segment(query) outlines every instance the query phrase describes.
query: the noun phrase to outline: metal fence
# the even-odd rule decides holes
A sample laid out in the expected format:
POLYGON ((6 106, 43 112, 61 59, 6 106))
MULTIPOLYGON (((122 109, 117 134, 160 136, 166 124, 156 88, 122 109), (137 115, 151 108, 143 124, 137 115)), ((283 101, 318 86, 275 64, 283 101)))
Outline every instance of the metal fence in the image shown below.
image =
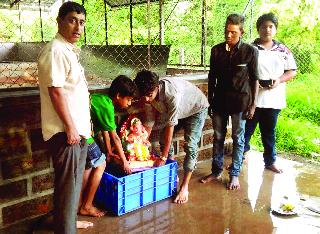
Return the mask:
MULTIPOLYGON (((100 0, 76 0, 85 6, 87 14, 84 36, 78 45, 82 48, 81 62, 85 69, 89 84, 103 86, 109 84, 112 79, 121 74, 127 75, 133 78, 138 70, 144 68, 153 70, 164 76, 168 67, 185 68, 204 71, 208 70, 208 66, 211 46, 223 41, 225 17, 232 12, 238 12, 246 14, 245 39, 249 43, 256 35, 254 24, 259 12, 254 10, 258 7, 253 4, 253 0, 231 1, 195 0, 183 1, 171 0, 149 1, 127 0, 116 1, 100 0)), ((37 56, 43 46, 54 37, 57 30, 56 17, 63 0, 3 0, 0 5, 0 88, 27 87, 37 86, 37 56)), ((292 45, 292 49, 298 62, 300 71, 311 72, 313 68, 312 62, 315 58, 307 49, 292 45)))

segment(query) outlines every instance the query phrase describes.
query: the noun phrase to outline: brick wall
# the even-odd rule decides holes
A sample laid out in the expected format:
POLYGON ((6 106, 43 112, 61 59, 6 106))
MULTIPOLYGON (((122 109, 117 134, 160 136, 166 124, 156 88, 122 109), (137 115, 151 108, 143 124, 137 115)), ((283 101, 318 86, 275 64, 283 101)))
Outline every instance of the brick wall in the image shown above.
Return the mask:
MULTIPOLYGON (((47 155, 44 141, 43 143, 40 126, 40 106, 38 92, 30 91, 20 92, 9 91, 0 93, 0 231, 2 227, 7 233, 18 225, 22 221, 29 220, 47 213, 52 207, 52 198, 53 188, 52 184, 53 172, 50 159, 47 155)), ((8 233, 15 233, 13 231, 8 233)))
MULTIPOLYGON (((28 90, 26 91, 1 91, 0 94, 0 233, 27 233, 37 219, 47 213, 52 209, 53 182, 53 170, 51 161, 42 138, 40 124, 40 107, 38 90, 28 90)), ((211 121, 208 117, 205 124, 199 150, 199 160, 210 159, 212 154, 212 126, 211 121)), ((183 130, 175 131, 173 142, 175 146, 176 158, 181 165, 184 156, 183 147, 184 142, 183 137, 183 130)), ((197 83, 198 86, 206 93, 207 87, 205 83, 197 83)), ((230 152, 230 144, 227 144, 226 150, 230 152)))

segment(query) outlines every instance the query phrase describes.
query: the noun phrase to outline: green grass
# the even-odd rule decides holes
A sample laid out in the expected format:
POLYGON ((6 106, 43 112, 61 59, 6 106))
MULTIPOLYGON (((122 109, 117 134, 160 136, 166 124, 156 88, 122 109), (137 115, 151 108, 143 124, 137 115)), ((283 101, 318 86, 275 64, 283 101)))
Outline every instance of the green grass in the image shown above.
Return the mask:
MULTIPOLYGON (((314 74, 300 74, 292 81, 287 83, 287 107, 281 111, 276 129, 277 138, 276 145, 278 151, 287 152, 299 155, 303 157, 310 158, 320 161, 320 83, 320 79, 314 74)), ((251 144, 255 146, 260 150, 263 150, 259 129, 257 128, 253 137, 252 136, 251 144)))

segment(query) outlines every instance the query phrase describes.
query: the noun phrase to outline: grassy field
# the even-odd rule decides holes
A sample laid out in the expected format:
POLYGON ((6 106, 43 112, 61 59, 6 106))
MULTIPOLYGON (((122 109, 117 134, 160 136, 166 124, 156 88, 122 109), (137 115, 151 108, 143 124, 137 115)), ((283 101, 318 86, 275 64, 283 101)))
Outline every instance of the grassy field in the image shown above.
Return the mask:
MULTIPOLYGON (((277 137, 276 146, 278 152, 288 152, 302 156, 302 157, 311 158, 317 161, 320 161, 320 83, 320 79, 314 74, 300 74, 293 80, 287 83, 287 107, 281 111, 278 122, 276 131, 277 137)), ((257 128, 251 141, 251 145, 256 146, 259 150, 263 150, 262 144, 260 138, 260 130, 257 128)))

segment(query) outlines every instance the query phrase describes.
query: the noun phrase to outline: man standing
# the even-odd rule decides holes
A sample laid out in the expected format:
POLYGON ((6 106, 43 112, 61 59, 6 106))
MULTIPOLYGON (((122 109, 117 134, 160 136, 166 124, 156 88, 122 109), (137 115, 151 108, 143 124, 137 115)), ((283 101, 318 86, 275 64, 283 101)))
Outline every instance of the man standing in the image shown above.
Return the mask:
POLYGON ((76 233, 76 225, 80 228, 85 228, 93 224, 89 222, 76 222, 79 198, 83 175, 87 154, 87 145, 86 141, 90 136, 91 132, 89 102, 89 93, 83 70, 78 60, 80 49, 74 45, 79 40, 84 28, 86 12, 84 7, 74 2, 66 2, 60 7, 57 19, 58 27, 58 32, 55 38, 43 48, 40 54, 38 62, 40 95, 41 103, 41 112, 42 132, 44 140, 47 141, 49 151, 52 157, 55 175, 54 184, 54 223, 55 233, 60 233, 71 234, 76 233))
POLYGON ((204 183, 220 178, 223 170, 224 152, 223 148, 227 129, 227 123, 230 115, 232 122, 232 136, 233 142, 232 163, 229 169, 229 173, 230 181, 227 188, 233 190, 241 188, 238 177, 241 169, 244 145, 245 118, 252 118, 255 110, 256 98, 258 90, 257 63, 258 54, 256 49, 248 44, 242 42, 241 38, 244 32, 243 27, 244 21, 244 17, 238 14, 232 14, 227 17, 225 28, 225 42, 218 44, 211 49, 210 70, 208 78, 208 99, 210 104, 209 113, 213 121, 214 135, 214 143, 212 167, 212 173, 201 180, 204 183))

